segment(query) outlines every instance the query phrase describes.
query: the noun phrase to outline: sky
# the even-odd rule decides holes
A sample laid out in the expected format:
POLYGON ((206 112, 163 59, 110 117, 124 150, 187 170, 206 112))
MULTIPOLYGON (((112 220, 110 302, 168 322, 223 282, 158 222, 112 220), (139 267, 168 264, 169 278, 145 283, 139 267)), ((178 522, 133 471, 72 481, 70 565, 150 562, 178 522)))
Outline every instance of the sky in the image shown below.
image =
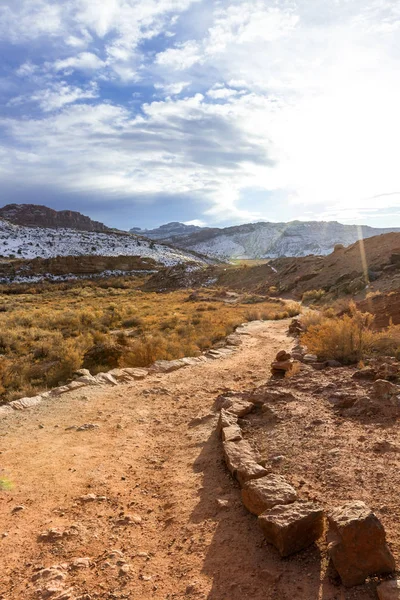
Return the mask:
POLYGON ((330 220, 386 227, 400 226, 400 0, 101 0, 2 0, 0 7, 0 205, 13 202, 43 204, 53 208, 77 210, 116 228, 152 227, 172 220, 218 227, 255 221, 330 220))

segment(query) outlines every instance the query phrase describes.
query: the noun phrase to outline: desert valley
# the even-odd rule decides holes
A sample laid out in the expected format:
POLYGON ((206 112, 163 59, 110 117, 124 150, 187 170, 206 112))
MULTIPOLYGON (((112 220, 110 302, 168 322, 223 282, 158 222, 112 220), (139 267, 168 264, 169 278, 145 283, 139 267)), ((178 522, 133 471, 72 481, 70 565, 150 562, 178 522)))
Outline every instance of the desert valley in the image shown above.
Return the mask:
POLYGON ((358 230, 332 223, 240 226, 239 231, 190 230, 176 222, 157 232, 121 232, 69 211, 56 212, 41 206, 14 205, 0 209, 0 527, 1 561, 0 598, 7 600, 31 599, 74 600, 154 598, 310 600, 391 600, 398 597, 396 574, 400 564, 400 534, 398 501, 400 434, 400 231, 358 230), (235 247, 229 260, 226 253, 234 242, 235 247), (310 253, 310 237, 318 242, 310 253))

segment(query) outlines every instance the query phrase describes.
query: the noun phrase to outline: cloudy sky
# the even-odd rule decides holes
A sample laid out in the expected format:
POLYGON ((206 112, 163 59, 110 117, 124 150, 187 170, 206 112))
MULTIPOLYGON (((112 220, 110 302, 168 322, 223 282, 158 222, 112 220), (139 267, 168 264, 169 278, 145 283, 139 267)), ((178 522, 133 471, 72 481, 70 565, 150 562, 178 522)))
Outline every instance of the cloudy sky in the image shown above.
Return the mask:
POLYGON ((400 226, 400 0, 97 0, 2 0, 0 7, 0 48, 2 57, 0 79, 0 203, 21 202, 45 204, 54 208, 78 210, 110 225, 126 229, 133 226, 150 227, 173 220, 219 226, 261 220, 321 219, 381 226, 400 226))

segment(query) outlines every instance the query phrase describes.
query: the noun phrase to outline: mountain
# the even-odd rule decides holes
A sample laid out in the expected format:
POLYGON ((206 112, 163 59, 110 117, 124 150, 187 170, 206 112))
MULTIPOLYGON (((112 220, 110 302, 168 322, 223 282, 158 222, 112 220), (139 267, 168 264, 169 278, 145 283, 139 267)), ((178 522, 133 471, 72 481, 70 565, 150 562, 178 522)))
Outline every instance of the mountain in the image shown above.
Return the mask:
MULTIPOLYGON (((202 254, 220 259, 243 258, 268 258, 304 256, 311 254, 322 255, 330 254, 338 243, 347 246, 356 242, 361 237, 366 238, 390 232, 400 232, 400 228, 375 228, 366 226, 346 225, 336 222, 312 221, 308 222, 294 221, 287 223, 276 223, 262 222, 224 228, 198 228, 193 232, 183 233, 184 229, 175 226, 179 225, 185 229, 183 224, 169 224, 152 231, 157 232, 157 239, 170 243, 178 247, 198 252, 202 254), (178 234, 171 233, 179 230, 178 234), (166 233, 161 237, 162 232, 166 233)), ((146 231, 146 236, 151 237, 152 233, 146 231)))
MULTIPOLYGON (((8 221, 0 219, 0 258, 4 264, 11 259, 52 259, 58 257, 92 257, 95 264, 95 257, 138 257, 152 264, 152 269, 161 266, 173 266, 181 264, 199 267, 209 264, 210 261, 184 250, 173 248, 133 234, 121 232, 99 232, 79 231, 67 228, 50 228, 28 227, 13 224, 8 221)), ((121 261, 127 263, 130 261, 121 261)))
POLYGON ((112 230, 100 222, 94 221, 78 212, 66 210, 61 211, 57 211, 42 205, 28 204, 10 204, 0 208, 0 218, 5 219, 13 224, 31 227, 56 228, 67 228, 85 231, 94 231, 103 232, 112 230))
POLYGON ((155 229, 149 230, 144 230, 135 227, 129 230, 131 233, 135 233, 143 235, 151 239, 164 240, 171 240, 180 237, 188 235, 205 229, 198 226, 192 225, 186 225, 182 223, 178 222, 170 222, 159 227, 155 229))

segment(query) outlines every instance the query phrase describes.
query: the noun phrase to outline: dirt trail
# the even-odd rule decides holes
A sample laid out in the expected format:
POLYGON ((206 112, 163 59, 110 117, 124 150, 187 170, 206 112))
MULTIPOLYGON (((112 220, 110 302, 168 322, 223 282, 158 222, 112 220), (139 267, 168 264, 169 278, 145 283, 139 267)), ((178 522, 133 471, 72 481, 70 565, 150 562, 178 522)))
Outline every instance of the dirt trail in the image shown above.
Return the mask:
POLYGON ((267 592, 279 563, 275 553, 267 552, 255 520, 242 507, 237 487, 226 471, 222 458, 221 445, 215 430, 216 414, 211 410, 215 397, 226 389, 241 390, 263 382, 269 377, 269 365, 277 349, 290 347, 292 341, 286 337, 287 321, 251 324, 240 348, 228 358, 200 364, 168 374, 150 376, 143 381, 106 389, 85 388, 56 400, 46 401, 34 409, 10 415, 0 421, 0 467, 13 485, 12 491, 0 493, 0 598, 6 600, 39 598, 91 600, 95 598, 170 599, 180 597, 236 600, 279 597, 267 592), (39 573, 39 568, 59 565, 58 578, 53 574, 39 573), (51 528, 61 539, 45 540, 38 537, 51 528), (92 422, 99 427, 83 431, 67 428, 92 422), (88 494, 107 498, 85 501, 78 498, 88 494), (228 508, 218 508, 217 498, 228 500, 228 508), (83 560, 72 566, 73 559, 90 557, 89 568, 83 560))

